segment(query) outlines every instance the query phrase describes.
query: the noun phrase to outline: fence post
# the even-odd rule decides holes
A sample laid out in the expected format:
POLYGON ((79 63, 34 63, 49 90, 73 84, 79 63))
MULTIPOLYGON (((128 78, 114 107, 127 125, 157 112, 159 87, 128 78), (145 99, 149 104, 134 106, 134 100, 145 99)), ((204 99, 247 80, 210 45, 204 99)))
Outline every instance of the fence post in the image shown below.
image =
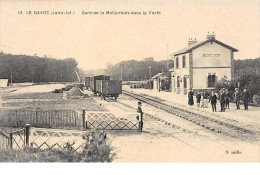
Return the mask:
POLYGON ((86 116, 85 110, 83 110, 82 115, 83 125, 83 129, 87 128, 86 127, 85 118, 86 118, 85 114, 86 116))
POLYGON ((29 145, 29 141, 30 129, 30 124, 26 124, 25 127, 25 139, 26 147, 30 146, 29 145))
POLYGON ((37 111, 35 111, 36 121, 36 125, 38 128, 38 118, 37 111))
POLYGON ((10 149, 13 149, 13 138, 12 133, 9 133, 10 141, 10 149))

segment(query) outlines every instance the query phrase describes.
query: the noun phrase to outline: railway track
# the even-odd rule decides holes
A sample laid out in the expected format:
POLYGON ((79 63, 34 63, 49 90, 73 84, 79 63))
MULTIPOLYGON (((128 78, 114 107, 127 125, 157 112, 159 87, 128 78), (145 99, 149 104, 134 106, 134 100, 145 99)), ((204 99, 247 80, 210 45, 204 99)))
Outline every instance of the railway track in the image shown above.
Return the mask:
MULTIPOLYGON (((227 136, 241 140, 253 142, 257 142, 257 133, 253 131, 240 127, 215 119, 206 116, 201 114, 196 113, 177 107, 167 104, 157 100, 158 99, 153 99, 146 96, 137 94, 127 91, 123 90, 123 94, 124 94, 131 97, 143 102, 160 109, 164 111, 174 115, 180 117, 197 125, 213 132, 227 136)), ((152 116, 148 116, 156 120, 160 121, 161 119, 152 116)), ((168 121, 164 121, 165 123, 170 125, 171 124, 166 122, 168 121)))

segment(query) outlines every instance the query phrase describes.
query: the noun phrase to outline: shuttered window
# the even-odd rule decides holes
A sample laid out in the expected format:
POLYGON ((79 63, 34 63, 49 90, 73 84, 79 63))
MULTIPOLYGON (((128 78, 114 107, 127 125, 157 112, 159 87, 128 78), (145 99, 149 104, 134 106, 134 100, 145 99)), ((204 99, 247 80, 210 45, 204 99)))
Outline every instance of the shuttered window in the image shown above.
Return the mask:
POLYGON ((180 58, 176 57, 176 69, 180 68, 179 67, 179 59, 180 58))
POLYGON ((177 76, 177 87, 180 87, 180 78, 181 77, 177 76))
POLYGON ((182 62, 183 68, 186 68, 186 61, 185 54, 182 58, 182 62))
POLYGON ((187 78, 185 77, 183 78, 184 88, 187 88, 187 78))
POLYGON ((215 87, 216 77, 215 75, 208 75, 208 87, 215 87))

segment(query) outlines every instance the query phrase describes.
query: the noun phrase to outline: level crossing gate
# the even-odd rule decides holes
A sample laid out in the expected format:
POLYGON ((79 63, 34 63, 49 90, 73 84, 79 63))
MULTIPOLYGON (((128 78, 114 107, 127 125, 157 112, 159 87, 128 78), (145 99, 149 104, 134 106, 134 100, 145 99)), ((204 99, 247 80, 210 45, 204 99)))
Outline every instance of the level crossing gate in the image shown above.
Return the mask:
POLYGON ((86 129, 92 129, 96 128, 106 130, 134 130, 138 129, 139 125, 139 123, 137 119, 136 118, 138 115, 138 113, 134 112, 123 113, 99 112, 86 112, 86 129))

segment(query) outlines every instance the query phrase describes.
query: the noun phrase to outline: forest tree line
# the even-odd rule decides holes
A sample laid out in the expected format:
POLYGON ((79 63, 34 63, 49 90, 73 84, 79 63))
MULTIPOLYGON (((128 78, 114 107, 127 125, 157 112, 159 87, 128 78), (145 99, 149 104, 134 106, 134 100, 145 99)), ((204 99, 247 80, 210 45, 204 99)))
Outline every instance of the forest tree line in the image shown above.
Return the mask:
MULTIPOLYGON (((168 72, 169 68, 173 68, 174 63, 173 60, 168 60, 168 64, 166 60, 160 61, 156 61, 155 62, 153 58, 146 58, 140 61, 135 60, 123 61, 114 65, 108 65, 106 71, 107 74, 111 75, 112 78, 120 80, 121 78, 126 81, 130 81, 147 80, 149 79, 149 68, 147 67, 151 66, 151 76, 153 76, 161 72, 168 72)), ((259 75, 260 73, 260 58, 255 58, 257 59, 235 60, 234 59, 235 74, 236 78, 244 75, 251 74, 259 75)))
MULTIPOLYGON (((42 82, 70 82, 77 81, 77 77, 75 71, 76 69, 79 74, 81 78, 84 77, 83 71, 77 67, 78 63, 74 58, 68 58, 63 60, 47 57, 49 56, 40 57, 36 55, 32 56, 6 54, 2 52, 0 54, 0 78, 4 78, 9 79, 9 83, 35 82, 33 83, 42 82)), ((174 63, 173 60, 168 60, 156 61, 151 57, 142 59, 141 61, 133 60, 123 61, 114 65, 109 64, 105 70, 105 74, 111 75, 111 79, 115 79, 128 81, 149 80, 149 68, 150 66, 151 76, 153 76, 161 72, 165 72, 169 75, 168 70, 173 67, 174 63)), ((255 59, 239 60, 235 60, 234 64, 235 70, 235 76, 238 77, 247 74, 252 74, 259 75, 260 73, 259 66, 260 68, 260 57, 255 59)))
POLYGON ((235 75, 237 77, 245 75, 250 74, 260 75, 260 58, 256 58, 254 59, 238 60, 236 60, 234 61, 235 75))
POLYGON ((63 60, 52 58, 46 56, 42 57, 38 57, 37 55, 32 56, 22 55, 18 55, 6 54, 2 52, 0 54, 0 78, 4 78, 9 80, 9 83, 16 83, 31 82, 35 83, 42 82, 68 82, 77 81, 77 76, 74 70, 81 71, 77 68, 78 62, 73 58, 68 58, 63 60))
POLYGON ((105 73, 111 75, 111 79, 115 79, 127 81, 131 81, 148 80, 149 78, 149 66, 151 73, 151 77, 158 73, 163 72, 168 72, 169 69, 173 67, 173 60, 154 61, 154 60, 151 56, 150 58, 146 58, 140 61, 134 60, 123 61, 114 65, 108 65, 105 73))

